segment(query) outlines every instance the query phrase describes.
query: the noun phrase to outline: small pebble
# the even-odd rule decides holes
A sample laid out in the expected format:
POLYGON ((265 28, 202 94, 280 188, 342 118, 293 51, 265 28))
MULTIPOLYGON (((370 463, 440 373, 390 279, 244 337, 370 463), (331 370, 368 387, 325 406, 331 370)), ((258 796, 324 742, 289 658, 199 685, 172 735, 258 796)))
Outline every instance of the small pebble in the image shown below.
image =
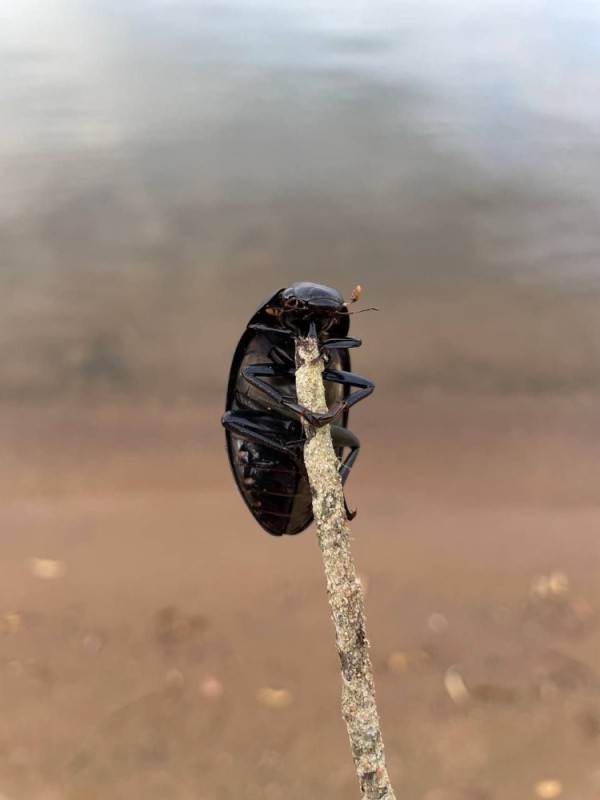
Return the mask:
POLYGON ((22 618, 20 614, 13 612, 5 612, 0 618, 0 633, 14 633, 21 629, 22 623, 22 618))
POLYGON ((55 580, 64 577, 66 570, 66 565, 63 561, 57 560, 33 558, 29 560, 29 566, 31 574, 38 578, 46 580, 55 580))
POLYGON ((394 651, 389 654, 387 661, 387 667, 390 672, 397 673, 401 673, 406 671, 408 667, 408 657, 406 653, 402 651, 394 651))
POLYGON ((447 669, 444 678, 444 685, 448 694, 454 703, 458 705, 464 704, 469 698, 469 692, 463 679, 456 666, 452 666, 447 669))
POLYGON ((263 707, 275 710, 285 710, 292 704, 293 700, 292 694, 288 689, 282 688, 277 689, 269 687, 263 687, 257 691, 257 700, 263 707))
POLYGON ((206 675, 203 679, 200 686, 201 693, 206 698, 212 700, 218 699, 223 693, 224 688, 222 683, 215 675, 206 675))
POLYGON ((563 787, 561 782, 557 780, 544 780, 536 783, 535 790, 536 795, 543 800, 551 800, 558 797, 562 794, 563 787))
POLYGON ((433 613, 429 618, 427 624, 428 628, 433 632, 437 634, 443 633, 447 630, 448 626, 448 620, 443 614, 439 613, 433 613))
POLYGON ((534 599, 539 599, 547 597, 552 593, 550 585, 550 579, 546 576, 537 576, 532 582, 530 589, 530 596, 534 599))
POLYGON ((563 571, 554 571, 549 577, 549 586, 550 590, 553 595, 560 596, 568 594, 570 587, 568 576, 563 571))

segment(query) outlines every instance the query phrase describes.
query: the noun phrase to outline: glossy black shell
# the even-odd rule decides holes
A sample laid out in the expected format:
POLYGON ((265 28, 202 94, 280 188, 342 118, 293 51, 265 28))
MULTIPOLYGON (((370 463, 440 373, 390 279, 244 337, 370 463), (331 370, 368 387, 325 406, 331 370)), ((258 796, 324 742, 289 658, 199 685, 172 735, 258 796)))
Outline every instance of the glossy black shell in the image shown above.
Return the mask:
MULTIPOLYGON (((259 524, 271 535, 295 535, 307 528, 313 520, 311 495, 302 460, 304 437, 302 425, 296 414, 277 404, 246 381, 241 374, 242 368, 250 364, 283 363, 274 348, 284 349, 293 363, 295 347, 294 339, 291 335, 251 330, 249 326, 257 323, 272 326, 277 324, 273 317, 266 312, 267 307, 274 304, 284 289, 279 289, 265 300, 250 320, 236 348, 231 366, 226 399, 226 411, 242 411, 254 420, 258 429, 266 430, 296 456, 288 455, 263 444, 249 441, 226 429, 226 444, 231 469, 238 488, 248 508, 259 524)), ((331 351, 328 367, 350 371, 350 356, 347 349, 331 351)), ((328 382, 325 387, 328 408, 348 394, 348 388, 340 384, 328 382)), ((322 336, 322 340, 347 336, 349 328, 349 316, 345 315, 322 336)), ((285 395, 296 397, 294 376, 290 378, 264 378, 285 395)), ((348 415, 347 410, 335 423, 347 428, 348 415)), ((310 289, 311 284, 296 284, 310 289)), ((342 448, 338 448, 338 455, 342 455, 342 448)))

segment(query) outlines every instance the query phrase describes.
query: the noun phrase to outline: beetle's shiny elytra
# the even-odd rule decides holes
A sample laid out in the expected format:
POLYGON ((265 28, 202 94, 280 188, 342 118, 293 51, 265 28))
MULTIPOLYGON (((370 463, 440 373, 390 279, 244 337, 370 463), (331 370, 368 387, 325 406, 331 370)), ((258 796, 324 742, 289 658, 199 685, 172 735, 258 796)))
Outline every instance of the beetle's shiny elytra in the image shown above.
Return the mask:
MULTIPOLYGON (((349 348, 360 346, 361 340, 348 336, 350 313, 341 295, 332 288, 313 283, 303 282, 278 290, 263 302, 249 322, 235 350, 229 378, 225 413, 221 420, 226 430, 226 443, 231 468, 240 493, 257 522, 271 535, 298 534, 312 522, 311 494, 302 457, 305 438, 301 420, 305 420, 316 428, 330 423, 335 450, 340 460, 340 474, 344 482, 357 457, 360 445, 359 440, 347 428, 349 407, 372 393, 374 386, 370 380, 350 372, 349 348), (325 362, 324 377, 328 412, 317 414, 302 406, 297 401, 295 385, 295 343, 297 336, 317 337, 325 362)), ((357 286, 349 302, 354 302, 361 293, 357 286)))

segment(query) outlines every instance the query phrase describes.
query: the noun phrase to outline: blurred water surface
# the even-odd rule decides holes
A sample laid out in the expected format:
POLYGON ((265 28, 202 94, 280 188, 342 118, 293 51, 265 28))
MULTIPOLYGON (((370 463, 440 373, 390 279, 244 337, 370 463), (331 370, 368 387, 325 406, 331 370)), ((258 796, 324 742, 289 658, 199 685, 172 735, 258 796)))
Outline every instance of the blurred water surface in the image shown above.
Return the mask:
POLYGON ((596 2, 413 0, 406 3, 242 0, 226 3, 191 0, 5 0, 0 11, 0 282, 0 398, 41 399, 79 390, 139 391, 166 396, 201 396, 222 391, 223 369, 244 320, 264 295, 293 280, 311 279, 334 285, 347 294, 357 281, 367 286, 366 299, 383 307, 384 314, 359 321, 369 357, 387 356, 391 340, 398 354, 378 377, 391 388, 590 392, 600 387, 598 300, 600 278, 600 6, 596 2))

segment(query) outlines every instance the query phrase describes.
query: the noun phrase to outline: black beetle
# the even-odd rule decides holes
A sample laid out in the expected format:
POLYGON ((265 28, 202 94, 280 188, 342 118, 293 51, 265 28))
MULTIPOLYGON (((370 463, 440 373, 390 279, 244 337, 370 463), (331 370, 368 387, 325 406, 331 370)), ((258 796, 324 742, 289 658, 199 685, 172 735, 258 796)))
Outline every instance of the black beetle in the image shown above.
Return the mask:
MULTIPOLYGON (((230 372, 223 425, 226 429, 226 443, 231 468, 240 493, 257 522, 271 535, 298 534, 312 522, 311 494, 302 456, 305 438, 301 417, 316 428, 339 419, 331 428, 334 446, 341 461, 345 447, 350 451, 339 467, 344 482, 358 455, 359 441, 347 428, 349 407, 372 393, 374 385, 370 380, 350 372, 349 348, 361 346, 361 340, 348 336, 350 317, 349 306, 335 289, 313 283, 303 282, 278 290, 263 302, 249 322, 236 348, 230 372), (329 412, 318 414, 298 404, 295 389, 295 337, 317 336, 325 363, 324 376, 329 412)), ((349 302, 354 302, 361 292, 358 286, 349 302)))

